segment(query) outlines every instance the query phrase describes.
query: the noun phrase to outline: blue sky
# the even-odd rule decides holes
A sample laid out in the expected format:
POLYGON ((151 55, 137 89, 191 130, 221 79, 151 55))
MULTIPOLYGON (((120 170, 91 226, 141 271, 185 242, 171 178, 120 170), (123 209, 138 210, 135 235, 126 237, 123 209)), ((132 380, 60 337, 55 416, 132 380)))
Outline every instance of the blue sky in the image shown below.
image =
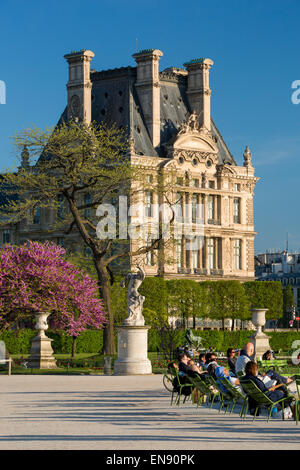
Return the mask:
POLYGON ((289 248, 300 251, 300 221, 298 215, 300 159, 300 105, 291 104, 292 82, 300 79, 299 31, 300 5, 299 0, 216 0, 209 2, 201 0, 180 1, 136 0, 46 0, 42 1, 0 0, 0 80, 5 81, 7 89, 6 104, 0 106, 0 168, 12 167, 15 162, 15 155, 9 136, 33 123, 40 127, 55 125, 66 103, 67 68, 63 55, 73 50, 90 49, 96 54, 91 66, 99 70, 136 64, 131 56, 136 50, 136 38, 140 49, 157 47, 165 53, 160 62, 160 70, 169 66, 179 66, 192 58, 207 57, 215 60, 211 72, 212 104, 212 116, 238 163, 242 165, 242 155, 246 144, 251 148, 256 173, 260 178, 255 191, 255 203, 256 253, 271 248, 284 248, 287 231, 289 235, 289 248))

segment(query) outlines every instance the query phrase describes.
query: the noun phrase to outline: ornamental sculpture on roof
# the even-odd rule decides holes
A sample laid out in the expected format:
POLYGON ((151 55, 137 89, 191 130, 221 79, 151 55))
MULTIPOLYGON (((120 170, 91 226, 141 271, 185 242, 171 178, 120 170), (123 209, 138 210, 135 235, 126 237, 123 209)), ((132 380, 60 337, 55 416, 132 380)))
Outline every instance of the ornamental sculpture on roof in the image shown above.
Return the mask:
POLYGON ((200 125, 200 117, 194 110, 190 115, 187 121, 182 124, 179 130, 178 135, 188 133, 193 133, 195 132, 203 134, 210 135, 210 133, 208 129, 202 125, 200 125))
POLYGON ((244 159, 244 166, 247 167, 252 166, 252 155, 250 150, 248 146, 247 145, 243 155, 244 159))

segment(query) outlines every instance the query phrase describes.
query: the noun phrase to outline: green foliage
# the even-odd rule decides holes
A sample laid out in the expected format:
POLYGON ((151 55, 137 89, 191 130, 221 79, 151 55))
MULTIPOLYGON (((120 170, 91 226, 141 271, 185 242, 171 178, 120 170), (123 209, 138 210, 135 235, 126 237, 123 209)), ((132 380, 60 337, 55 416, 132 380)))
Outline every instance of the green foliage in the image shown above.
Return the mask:
POLYGON ((283 311, 283 292, 282 285, 280 281, 250 281, 244 283, 245 291, 250 303, 250 308, 267 308, 266 317, 268 319, 277 319, 282 317, 283 311))
POLYGON ((211 282, 208 284, 209 290, 209 296, 211 300, 211 309, 209 313, 209 317, 215 319, 221 319, 230 318, 234 319, 238 318, 243 320, 251 318, 251 314, 249 310, 249 302, 245 294, 244 286, 238 281, 234 280, 222 281, 211 282))
POLYGON ((11 354, 26 354, 29 352, 32 338, 37 335, 37 331, 30 329, 20 329, 16 330, 6 330, 0 333, 0 340, 4 341, 7 351, 11 354))
MULTIPOLYGON (((194 334, 202 337, 202 343, 204 348, 214 347, 219 351, 226 352, 228 347, 241 348, 247 341, 254 331, 242 330, 232 331, 214 330, 192 330, 194 334)), ((30 350, 31 340, 37 334, 36 330, 30 329, 18 329, 20 330, 3 331, 0 336, 0 340, 4 341, 10 354, 29 354, 30 350)), ((87 330, 78 337, 77 344, 77 353, 97 353, 101 351, 103 339, 103 330, 87 330)), ((270 338, 270 345, 273 350, 291 350, 292 343, 296 340, 300 340, 300 332, 291 331, 285 332, 269 332, 267 333, 270 338)), ((72 348, 72 338, 65 334, 61 334, 48 330, 47 336, 53 339, 52 346, 55 354, 71 354, 72 348)), ((161 329, 157 327, 153 327, 149 330, 148 337, 148 351, 151 352, 163 351, 161 329)), ((172 338, 174 349, 186 343, 185 337, 186 329, 175 329, 172 338)))
POLYGON ((283 308, 285 313, 288 312, 292 311, 291 310, 295 305, 295 301, 294 299, 292 286, 289 284, 284 288, 283 289, 283 308))
MULTIPOLYGON (((29 354, 31 345, 31 339, 37 335, 37 331, 30 329, 20 329, 1 332, 0 339, 4 341, 7 349, 10 354, 29 354)), ((103 342, 103 330, 88 330, 81 333, 77 340, 77 353, 81 353, 85 352, 92 353, 96 353, 101 350, 103 342)), ((47 334, 49 338, 53 339, 52 346, 54 353, 67 354, 72 353, 72 338, 64 333, 59 333, 49 330, 48 329, 47 334)))
POLYGON ((300 332, 294 331, 289 331, 285 332, 268 332, 268 336, 270 336, 270 345, 272 349, 276 351, 281 350, 290 351, 292 346, 293 341, 300 340, 300 332))

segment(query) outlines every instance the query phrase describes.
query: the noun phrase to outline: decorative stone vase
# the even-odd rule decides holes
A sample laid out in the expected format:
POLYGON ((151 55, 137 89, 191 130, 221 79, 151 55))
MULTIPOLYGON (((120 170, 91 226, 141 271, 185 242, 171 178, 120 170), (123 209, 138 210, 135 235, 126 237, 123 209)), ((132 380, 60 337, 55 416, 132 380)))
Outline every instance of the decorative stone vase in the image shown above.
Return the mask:
POLYGON ((252 323, 254 324, 257 329, 257 334, 261 334, 262 332, 262 327, 265 325, 266 321, 265 315, 268 309, 252 309, 252 323))
POLYGON ((30 356, 28 360, 28 368, 49 369, 57 368, 56 361, 53 355, 53 350, 51 344, 52 340, 46 336, 45 332, 48 328, 47 319, 50 313, 43 312, 35 315, 36 319, 36 323, 35 327, 38 331, 37 336, 32 339, 31 344, 30 356))
POLYGON ((256 333, 255 333, 250 337, 250 341, 253 343, 255 349, 254 356, 255 359, 261 359, 263 354, 270 349, 269 338, 267 335, 262 332, 262 327, 265 325, 266 321, 265 315, 268 309, 252 309, 252 322, 257 329, 256 333))

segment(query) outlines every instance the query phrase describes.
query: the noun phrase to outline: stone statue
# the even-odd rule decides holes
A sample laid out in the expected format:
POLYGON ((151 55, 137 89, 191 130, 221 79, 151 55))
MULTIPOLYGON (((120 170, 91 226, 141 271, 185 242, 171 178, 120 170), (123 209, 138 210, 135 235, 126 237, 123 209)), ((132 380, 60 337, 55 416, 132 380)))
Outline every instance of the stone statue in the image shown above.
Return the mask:
POLYGON ((244 159, 244 166, 247 167, 252 166, 252 155, 250 150, 248 146, 247 145, 243 155, 244 159))
POLYGON ((202 339, 200 336, 194 335, 191 329, 187 329, 186 333, 185 334, 185 338, 190 346, 196 349, 196 350, 199 349, 202 343, 202 339))
POLYGON ((145 299, 145 297, 139 294, 138 289, 141 284, 145 278, 145 273, 142 268, 138 265, 137 267, 139 271, 136 273, 128 273, 125 278, 121 281, 120 286, 124 288, 129 280, 127 299, 128 310, 128 314, 127 318, 123 322, 123 326, 144 326, 145 320, 142 314, 143 303, 145 299))
POLYGON ((197 130, 198 128, 198 123, 197 121, 198 117, 195 111, 193 111, 190 116, 188 120, 188 123, 191 130, 197 130))

